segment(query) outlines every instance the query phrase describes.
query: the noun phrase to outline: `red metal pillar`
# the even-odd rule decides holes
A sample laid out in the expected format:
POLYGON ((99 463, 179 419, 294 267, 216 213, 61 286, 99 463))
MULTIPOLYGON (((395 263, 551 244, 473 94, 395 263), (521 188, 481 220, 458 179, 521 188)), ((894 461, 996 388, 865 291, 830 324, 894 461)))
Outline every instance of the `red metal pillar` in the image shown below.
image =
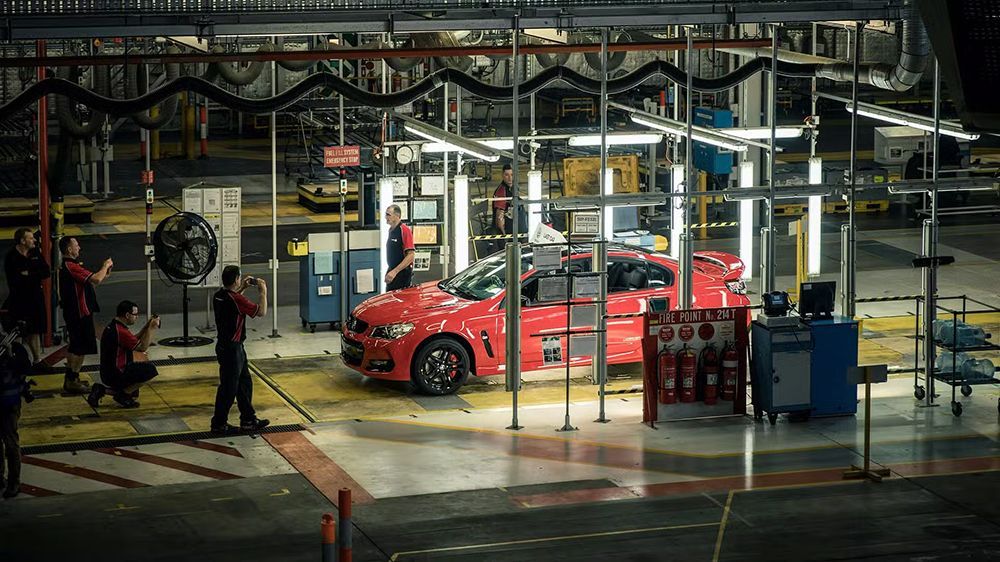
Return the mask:
MULTIPOLYGON (((48 153, 47 130, 47 97, 41 97, 38 102, 37 127, 38 174, 39 192, 39 209, 41 240, 41 252, 45 259, 50 261, 52 253, 52 242, 50 232, 50 212, 49 191, 47 181, 48 164, 47 159, 48 153)), ((43 338, 43 346, 52 346, 52 318, 53 290, 51 277, 43 281, 43 291, 45 298, 46 323, 43 338)), ((36 57, 43 58, 46 54, 46 41, 40 39, 36 44, 36 57)), ((39 81, 46 79, 44 66, 37 66, 37 77, 39 81)))

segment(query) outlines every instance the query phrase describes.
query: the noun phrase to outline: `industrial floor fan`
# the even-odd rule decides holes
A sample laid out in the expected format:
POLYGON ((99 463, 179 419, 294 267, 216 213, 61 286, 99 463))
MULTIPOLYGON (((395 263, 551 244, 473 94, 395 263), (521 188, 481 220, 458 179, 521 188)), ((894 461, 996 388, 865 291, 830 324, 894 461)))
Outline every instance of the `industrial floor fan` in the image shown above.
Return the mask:
POLYGON ((177 347, 186 347, 207 345, 213 342, 211 338, 189 335, 189 310, 188 287, 202 282, 215 266, 219 249, 216 236, 210 224, 199 215, 188 212, 180 212, 168 217, 159 223, 153 235, 154 257, 158 267, 169 280, 183 286, 183 336, 162 339, 159 344, 177 347))

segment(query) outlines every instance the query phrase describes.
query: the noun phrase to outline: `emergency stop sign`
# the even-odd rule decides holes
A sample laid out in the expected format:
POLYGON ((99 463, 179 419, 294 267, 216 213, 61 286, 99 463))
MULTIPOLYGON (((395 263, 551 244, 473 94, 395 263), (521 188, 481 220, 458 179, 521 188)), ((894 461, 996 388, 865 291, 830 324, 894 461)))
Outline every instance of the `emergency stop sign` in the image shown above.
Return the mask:
POLYGON ((674 330, 672 326, 666 325, 660 328, 658 334, 659 339, 663 342, 667 343, 672 341, 674 337, 674 330))
POLYGON ((360 146, 356 145, 346 145, 344 146, 332 146, 324 147, 324 167, 328 168, 351 167, 360 165, 360 146))

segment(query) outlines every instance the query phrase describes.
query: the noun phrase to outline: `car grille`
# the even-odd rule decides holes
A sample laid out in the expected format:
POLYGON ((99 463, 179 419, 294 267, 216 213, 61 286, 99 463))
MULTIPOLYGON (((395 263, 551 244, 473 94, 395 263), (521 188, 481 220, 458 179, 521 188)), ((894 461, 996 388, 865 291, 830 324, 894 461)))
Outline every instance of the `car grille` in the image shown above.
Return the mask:
POLYGON ((364 348, 360 343, 346 337, 342 337, 342 344, 341 355, 345 363, 354 366, 360 366, 363 360, 364 354, 364 348))
POLYGON ((369 326, 367 323, 357 318, 353 315, 350 315, 347 324, 347 329, 352 332, 362 334, 366 332, 369 326))

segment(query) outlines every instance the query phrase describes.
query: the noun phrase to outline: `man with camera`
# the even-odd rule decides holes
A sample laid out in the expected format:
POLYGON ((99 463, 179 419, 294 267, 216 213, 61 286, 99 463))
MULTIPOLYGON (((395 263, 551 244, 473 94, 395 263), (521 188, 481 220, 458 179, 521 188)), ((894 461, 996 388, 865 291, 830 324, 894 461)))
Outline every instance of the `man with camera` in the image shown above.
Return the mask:
POLYGON ((263 279, 247 276, 242 278, 239 266, 229 265, 223 269, 221 277, 223 287, 213 295, 213 307, 217 330, 216 356, 219 363, 220 379, 211 426, 212 433, 224 435, 235 433, 240 430, 253 431, 262 429, 269 424, 269 420, 257 418, 252 402, 253 382, 249 372, 244 343, 246 336, 246 319, 264 317, 267 310, 267 286, 263 279), (228 415, 235 399, 240 413, 240 427, 229 426, 228 415), (249 286, 256 286, 259 302, 255 303, 242 294, 249 286))
POLYGON ((21 464, 18 427, 21 410, 22 396, 26 402, 31 402, 34 398, 24 377, 31 367, 30 357, 24 347, 14 341, 19 334, 16 327, 0 343, 0 487, 3 491, 3 497, 7 499, 15 497, 20 492, 20 476, 21 464))
POLYGON ((94 319, 93 314, 100 311, 94 287, 102 283, 110 274, 113 264, 111 258, 106 259, 98 271, 92 272, 83 267, 80 259, 81 247, 76 237, 67 236, 60 239, 59 244, 60 251, 63 255, 63 262, 59 272, 59 289, 64 318, 69 339, 64 385, 64 391, 72 394, 87 394, 90 390, 89 385, 80 379, 80 372, 86 355, 97 353, 97 346, 94 319))
POLYGON ((154 364, 147 359, 136 361, 135 352, 146 352, 160 323, 158 315, 152 315, 139 332, 134 335, 128 327, 135 324, 139 316, 139 306, 130 300, 123 300, 117 306, 115 318, 105 327, 101 338, 100 361, 100 376, 102 383, 94 384, 87 398, 87 402, 95 409, 99 406, 100 400, 109 390, 115 402, 125 408, 136 408, 140 405, 137 400, 139 387, 159 375, 154 364))

